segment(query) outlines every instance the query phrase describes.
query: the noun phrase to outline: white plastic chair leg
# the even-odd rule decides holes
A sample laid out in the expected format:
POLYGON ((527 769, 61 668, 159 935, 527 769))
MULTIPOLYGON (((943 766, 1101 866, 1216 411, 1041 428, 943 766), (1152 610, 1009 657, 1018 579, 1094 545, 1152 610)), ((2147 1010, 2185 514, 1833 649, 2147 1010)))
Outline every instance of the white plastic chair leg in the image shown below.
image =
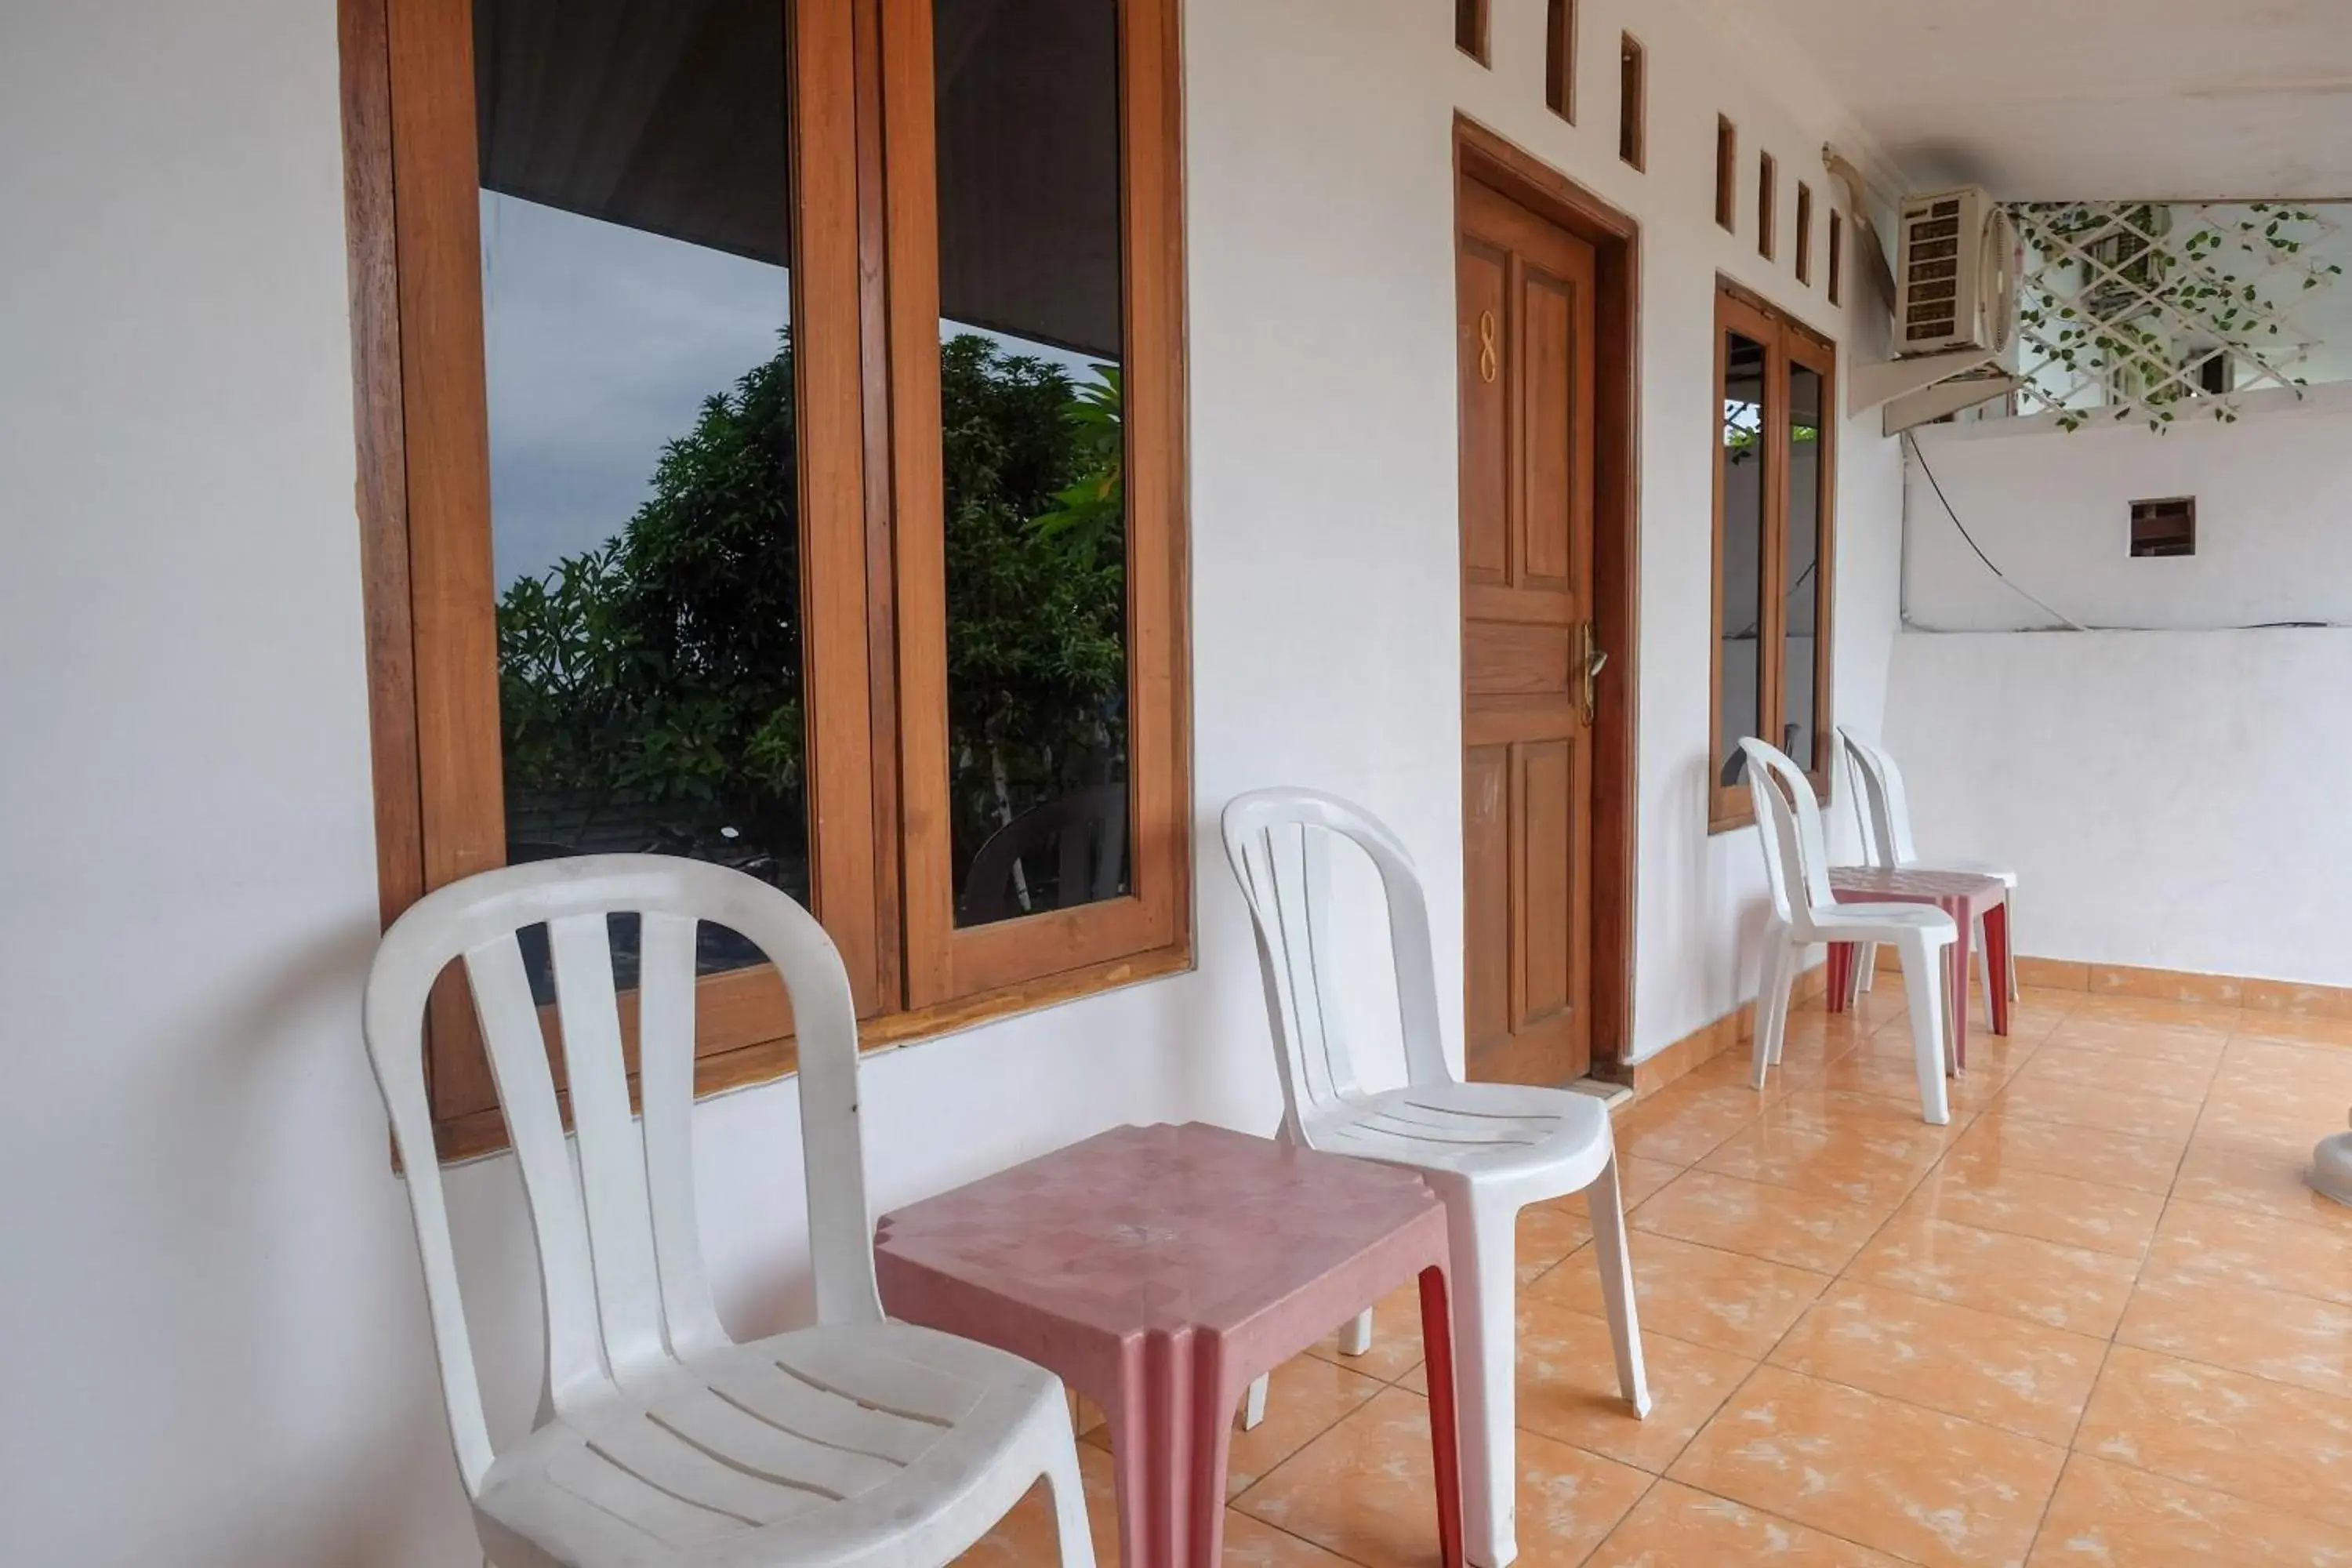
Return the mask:
POLYGON ((1859 944, 1856 959, 1853 990, 1856 995, 1873 991, 1878 944, 1874 942, 1859 944))
POLYGON ((1261 1374, 1248 1387, 1239 1416, 1239 1426, 1244 1431, 1253 1430, 1264 1421, 1266 1409, 1269 1383, 1268 1375, 1261 1374))
POLYGON ((1084 1496, 1084 1486, 1075 1440, 1066 1435, 1052 1449, 1045 1474, 1055 1510, 1061 1568, 1096 1568, 1096 1560, 1084 1496))
POLYGON ((1451 1257, 1457 1402, 1464 1489, 1465 1555, 1478 1568, 1502 1568, 1516 1558, 1516 1209, 1477 1203, 1475 1190, 1462 1185, 1446 1190, 1451 1257))
POLYGON ((1947 1079, 1946 988, 1943 979, 1943 951, 1927 942, 1924 934, 1915 934, 1899 944, 1914 1044, 1914 1050, 1924 1120, 1934 1125, 1948 1125, 1951 1119, 1947 1079))
POLYGON ((1781 1063, 1784 1054, 1788 1022, 1795 984, 1807 953, 1806 946, 1790 939, 1783 931, 1780 958, 1769 1003, 1769 1018, 1759 1017, 1759 1025, 1769 1023, 1769 1064, 1777 1067, 1781 1063))
POLYGON ((1652 1406, 1640 1335, 1637 1306, 1625 1232, 1621 1187, 1614 1154, 1587 1192, 1587 1202, 1594 1239, 1595 1258, 1611 1330, 1622 1392, 1638 1417, 1646 1417, 1652 1406))
POLYGON ((2017 924, 2015 919, 2015 891, 2011 888, 2004 898, 2007 973, 2009 999, 2013 1004, 2021 999, 2017 959, 2017 924))
POLYGON ((1351 1321, 1341 1331, 1339 1348, 1343 1356, 1360 1356, 1369 1352, 1373 1342, 1373 1310, 1367 1309, 1351 1321))
POLYGON ((1782 989, 1782 974, 1791 950, 1785 930, 1775 924, 1767 929, 1759 965, 1759 978, 1752 1039, 1751 1084, 1760 1091, 1766 1085, 1768 1071, 1775 1055, 1770 1023, 1774 998, 1782 989))

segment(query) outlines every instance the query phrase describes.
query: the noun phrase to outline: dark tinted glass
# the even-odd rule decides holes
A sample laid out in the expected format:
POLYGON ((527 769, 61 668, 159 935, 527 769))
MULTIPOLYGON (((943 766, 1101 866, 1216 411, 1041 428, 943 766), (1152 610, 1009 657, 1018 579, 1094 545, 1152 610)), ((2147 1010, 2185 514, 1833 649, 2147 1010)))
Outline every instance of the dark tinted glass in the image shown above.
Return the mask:
MULTIPOLYGON (((790 257, 786 7, 776 0, 475 0, 481 250, 508 852, 512 862, 592 852, 656 851, 725 862, 806 900, 809 878, 790 257)), ((706 927, 699 961, 707 972, 758 961, 732 934, 706 927)), ((625 983, 635 978, 634 923, 616 924, 616 965, 625 983)))
POLYGON ((1129 886, 1126 509, 1122 392, 1123 284, 1120 206, 1118 8, 1115 0, 935 0, 935 21, 951 838, 958 924, 976 925, 1120 896, 1129 886))
POLYGON ((1824 650, 1819 642, 1820 572, 1823 520, 1823 377, 1815 370, 1798 363, 1790 367, 1789 391, 1788 509, 1783 560, 1785 647, 1780 749, 1808 770, 1817 765, 1817 689, 1824 650))
POLYGON ((1719 610, 1717 626, 1719 677, 1717 753, 1719 784, 1733 785, 1744 776, 1744 760, 1737 746, 1741 738, 1756 736, 1761 707, 1761 588, 1769 460, 1764 443, 1766 353, 1762 345, 1734 331, 1727 333, 1719 447, 1721 507, 1719 610))

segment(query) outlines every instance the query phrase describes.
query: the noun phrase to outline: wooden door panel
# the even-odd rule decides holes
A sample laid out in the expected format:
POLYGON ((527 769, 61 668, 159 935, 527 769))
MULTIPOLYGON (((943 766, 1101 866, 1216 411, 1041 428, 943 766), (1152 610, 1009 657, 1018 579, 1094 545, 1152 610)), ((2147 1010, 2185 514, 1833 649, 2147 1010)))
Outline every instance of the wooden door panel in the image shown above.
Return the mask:
POLYGON ((1529 268, 1522 296, 1521 356, 1525 489, 1521 522, 1520 571, 1514 586, 1566 592, 1573 586, 1574 380, 1573 354, 1578 338, 1573 321, 1575 300, 1573 285, 1529 268))
POLYGON ((1558 1084, 1583 1074, 1590 1058, 1589 982, 1591 780, 1577 627, 1591 612, 1593 256, 1590 247, 1491 190, 1465 186, 1458 248, 1462 476, 1465 1004, 1468 1068, 1473 1079, 1558 1084))
POLYGON ((1491 622, 1472 624, 1465 632, 1464 679, 1470 696, 1549 694, 1565 698, 1572 681, 1572 636, 1569 628, 1555 625, 1491 622))
POLYGON ((1509 816, 1509 748, 1498 745, 1466 750, 1464 771, 1465 809, 1466 1042, 1473 1057, 1510 1034, 1512 1005, 1509 957, 1512 926, 1509 816))
POLYGON ((1516 963, 1520 974, 1515 1026, 1520 1032, 1568 1011, 1571 1004, 1574 863, 1574 742, 1567 740, 1515 746, 1514 803, 1519 821, 1514 838, 1521 890, 1514 943, 1516 963))
POLYGON ((1509 435, 1504 360, 1507 348, 1507 258, 1504 251, 1465 241, 1458 281, 1460 448, 1464 583, 1504 584, 1509 578, 1507 511, 1509 435))

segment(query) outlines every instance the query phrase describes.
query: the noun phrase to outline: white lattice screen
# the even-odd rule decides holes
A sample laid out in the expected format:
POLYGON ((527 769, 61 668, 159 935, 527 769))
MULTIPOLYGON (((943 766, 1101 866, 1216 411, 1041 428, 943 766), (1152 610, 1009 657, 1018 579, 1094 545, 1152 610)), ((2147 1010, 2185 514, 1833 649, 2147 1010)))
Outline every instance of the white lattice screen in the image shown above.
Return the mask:
POLYGON ((2018 414, 2054 411, 2070 429, 2096 417, 2140 418, 2159 429, 2186 415, 2235 420, 2245 395, 2267 389, 2299 389, 2317 380, 2352 379, 2352 290, 2336 287, 2352 255, 2346 204, 2027 203, 2011 206, 2027 250, 2019 331, 2026 385, 2015 395, 2018 414))

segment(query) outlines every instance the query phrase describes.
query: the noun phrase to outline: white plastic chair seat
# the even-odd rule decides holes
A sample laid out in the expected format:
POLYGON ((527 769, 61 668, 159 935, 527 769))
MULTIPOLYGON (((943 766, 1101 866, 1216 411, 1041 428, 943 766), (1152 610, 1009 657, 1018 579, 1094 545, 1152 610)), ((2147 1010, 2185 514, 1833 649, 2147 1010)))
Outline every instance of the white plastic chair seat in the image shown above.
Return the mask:
POLYGON ((1948 915, 1933 906, 1890 903, 1834 904, 1812 910, 1811 921, 1816 941, 1841 940, 1822 933, 1851 932, 1854 940, 1864 940, 1873 932, 1918 931, 1927 934, 1932 945, 1948 945, 1958 939, 1957 926, 1948 915))
POLYGON ((700 1568, 739 1563, 892 1564, 930 1561, 968 1542, 938 1541, 940 1499, 967 1499, 953 1513, 983 1528, 1025 1493, 1068 1414, 1058 1379, 1028 1363, 991 1348, 908 1324, 801 1330, 702 1354, 599 1411, 550 1423, 499 1455, 488 1472, 475 1509, 498 1568, 700 1568), (1006 1464, 1008 1453, 1035 1454, 1037 1464, 1006 1464))
POLYGON ((1502 1196, 1534 1201, 1590 1185, 1612 1157, 1613 1141, 1605 1107, 1598 1099, 1570 1090, 1501 1083, 1435 1081, 1369 1095, 1360 1094, 1307 1119, 1307 1140, 1314 1148, 1475 1179, 1502 1196), (1532 1196, 1521 1197, 1510 1189, 1522 1177, 1532 1196))

